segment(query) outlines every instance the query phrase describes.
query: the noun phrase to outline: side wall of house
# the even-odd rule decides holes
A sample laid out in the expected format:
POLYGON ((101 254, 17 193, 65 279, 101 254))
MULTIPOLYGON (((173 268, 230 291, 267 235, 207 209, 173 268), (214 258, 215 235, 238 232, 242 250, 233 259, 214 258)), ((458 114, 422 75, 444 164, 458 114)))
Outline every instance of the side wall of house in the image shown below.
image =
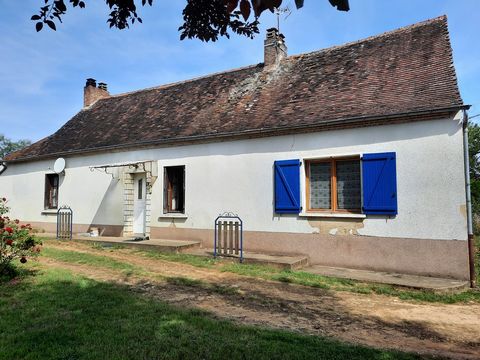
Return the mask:
MULTIPOLYGON (((383 126, 350 129, 256 139, 111 153, 67 158, 67 167, 60 183, 59 202, 73 207, 77 231, 87 231, 91 225, 104 226, 106 235, 120 235, 123 225, 124 192, 121 174, 116 170, 109 169, 114 175, 89 170, 91 166, 141 160, 157 160, 159 175, 151 190, 150 228, 152 237, 202 240, 205 247, 213 244, 213 221, 218 214, 225 211, 238 212, 245 224, 245 249, 283 253, 300 253, 309 255, 311 263, 446 276, 467 279, 468 273, 466 214, 462 134, 460 115, 454 118, 383 126), (379 152, 397 152, 398 215, 392 218, 381 216, 368 216, 364 218, 327 218, 274 214, 274 161, 279 160, 351 155, 379 152), (186 170, 185 217, 168 217, 163 214, 163 166, 184 165, 186 170)), ((43 212, 44 175, 52 171, 54 160, 21 164, 12 164, 0 178, 0 193, 9 198, 13 216, 23 219, 52 232, 55 227, 55 215, 43 212)), ((305 176, 302 162, 302 200, 305 205, 305 176)))

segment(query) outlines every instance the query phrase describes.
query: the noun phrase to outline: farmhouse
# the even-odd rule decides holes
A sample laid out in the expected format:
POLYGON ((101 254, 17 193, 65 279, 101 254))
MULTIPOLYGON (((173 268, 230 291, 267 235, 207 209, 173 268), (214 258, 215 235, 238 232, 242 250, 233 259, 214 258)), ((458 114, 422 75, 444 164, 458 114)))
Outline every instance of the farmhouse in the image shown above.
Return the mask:
POLYGON ((13 215, 49 232, 55 232, 57 208, 65 203, 74 210, 74 232, 86 232, 95 226, 103 236, 141 236, 164 239, 201 240, 203 247, 213 247, 214 220, 218 214, 228 211, 238 214, 244 222, 244 245, 246 250, 277 254, 306 254, 312 264, 390 271, 465 279, 469 277, 468 217, 464 133, 467 108, 460 96, 453 62, 446 17, 441 17, 352 43, 305 54, 288 56, 284 37, 272 28, 266 34, 263 63, 194 79, 118 95, 109 94, 106 84, 88 78, 84 91, 84 108, 55 133, 24 149, 8 155, 1 164, 0 193, 9 198, 13 215), (59 158, 65 159, 65 169, 59 173, 54 172, 54 162, 59 158))

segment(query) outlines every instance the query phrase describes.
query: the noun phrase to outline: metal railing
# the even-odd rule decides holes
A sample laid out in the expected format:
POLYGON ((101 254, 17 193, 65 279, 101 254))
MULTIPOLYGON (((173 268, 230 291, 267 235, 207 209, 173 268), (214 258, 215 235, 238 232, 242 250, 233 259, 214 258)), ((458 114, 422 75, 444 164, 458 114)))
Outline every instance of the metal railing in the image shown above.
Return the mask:
POLYGON ((56 239, 72 239, 73 231, 73 210, 69 207, 64 205, 59 208, 57 212, 57 226, 56 239))
POLYGON ((240 217, 236 214, 228 212, 221 214, 215 219, 214 244, 214 257, 221 256, 230 256, 235 257, 239 256, 241 262, 243 262, 243 223, 240 217))

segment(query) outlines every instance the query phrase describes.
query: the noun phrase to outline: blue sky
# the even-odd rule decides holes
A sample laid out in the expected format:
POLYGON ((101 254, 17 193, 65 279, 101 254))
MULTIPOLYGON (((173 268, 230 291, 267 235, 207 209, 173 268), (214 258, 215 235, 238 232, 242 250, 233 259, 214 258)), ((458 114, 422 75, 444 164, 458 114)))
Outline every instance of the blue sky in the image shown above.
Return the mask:
MULTIPOLYGON (((110 93, 119 93, 158 85, 243 66, 262 62, 265 29, 276 24, 275 16, 265 12, 261 18, 261 33, 253 40, 233 35, 230 40, 223 39, 215 43, 203 43, 197 40, 180 41, 177 29, 182 24, 181 13, 186 0, 155 0, 153 8, 139 9, 144 22, 123 31, 108 28, 106 22, 108 11, 103 0, 86 0, 87 9, 70 9, 56 32, 45 30, 37 34, 30 18, 44 0, 0 0, 0 64, 0 132, 15 140, 23 138, 38 140, 54 132, 82 108, 84 80, 89 77, 108 83, 110 93)), ((304 8, 291 14, 281 25, 281 31, 285 34, 290 55, 307 52, 363 38, 444 14, 448 16, 456 69, 464 102, 473 105, 470 115, 480 113, 480 49, 478 38, 480 34, 480 0, 350 0, 352 10, 347 13, 339 12, 330 6, 327 0, 306 0, 304 8)), ((283 0, 286 5, 291 1, 283 0)))

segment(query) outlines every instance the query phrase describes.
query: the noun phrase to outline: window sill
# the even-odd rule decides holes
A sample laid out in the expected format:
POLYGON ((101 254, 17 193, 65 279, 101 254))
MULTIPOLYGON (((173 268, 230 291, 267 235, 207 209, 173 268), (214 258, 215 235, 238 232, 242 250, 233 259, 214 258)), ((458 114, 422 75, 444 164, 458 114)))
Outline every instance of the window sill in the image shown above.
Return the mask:
POLYGON ((163 214, 158 217, 160 219, 169 219, 173 218, 180 219, 187 219, 188 217, 188 215, 187 214, 179 213, 165 213, 167 214, 163 214))
POLYGON ((48 210, 43 210, 41 211, 41 215, 57 215, 57 213, 58 209, 46 209, 48 210))
POLYGON ((366 214, 346 213, 340 213, 320 212, 303 212, 298 215, 301 217, 312 217, 333 218, 350 218, 361 219, 366 218, 366 214))

